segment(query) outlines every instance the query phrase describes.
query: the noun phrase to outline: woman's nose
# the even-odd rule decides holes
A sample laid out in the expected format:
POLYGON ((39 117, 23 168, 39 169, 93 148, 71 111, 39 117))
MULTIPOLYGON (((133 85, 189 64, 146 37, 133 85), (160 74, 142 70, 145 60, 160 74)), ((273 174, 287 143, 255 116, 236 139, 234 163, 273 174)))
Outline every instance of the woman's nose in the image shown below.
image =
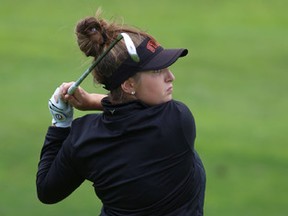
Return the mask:
POLYGON ((165 74, 166 76, 166 81, 169 82, 176 80, 175 79, 175 77, 173 73, 168 69, 167 69, 165 74))

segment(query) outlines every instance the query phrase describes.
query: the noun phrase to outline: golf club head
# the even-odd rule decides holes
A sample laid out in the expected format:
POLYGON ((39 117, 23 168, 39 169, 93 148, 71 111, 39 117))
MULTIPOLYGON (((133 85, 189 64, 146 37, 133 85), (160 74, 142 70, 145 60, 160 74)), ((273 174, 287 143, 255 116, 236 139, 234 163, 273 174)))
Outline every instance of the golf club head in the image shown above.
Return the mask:
POLYGON ((127 50, 129 54, 133 61, 138 62, 140 61, 140 59, 138 55, 134 44, 132 40, 128 34, 126 33, 121 33, 121 34, 123 37, 127 50))

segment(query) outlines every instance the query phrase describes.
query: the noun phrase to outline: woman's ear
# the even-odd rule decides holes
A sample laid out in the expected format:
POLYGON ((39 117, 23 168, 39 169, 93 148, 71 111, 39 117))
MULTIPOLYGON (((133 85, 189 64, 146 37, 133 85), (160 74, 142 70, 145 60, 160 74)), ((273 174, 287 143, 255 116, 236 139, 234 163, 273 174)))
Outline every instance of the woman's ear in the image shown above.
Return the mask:
POLYGON ((135 93, 134 85, 135 87, 135 80, 132 78, 130 78, 128 79, 121 84, 121 87, 124 92, 128 94, 133 94, 134 91, 135 93))

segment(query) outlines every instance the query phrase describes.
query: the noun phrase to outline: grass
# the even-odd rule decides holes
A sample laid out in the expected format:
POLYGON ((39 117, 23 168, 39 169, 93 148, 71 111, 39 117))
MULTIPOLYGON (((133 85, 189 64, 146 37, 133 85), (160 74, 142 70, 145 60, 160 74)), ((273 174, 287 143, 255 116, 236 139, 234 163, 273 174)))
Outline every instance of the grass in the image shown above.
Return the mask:
MULTIPOLYGON (((149 31, 166 47, 188 47, 189 55, 170 67, 176 76, 174 98, 183 101, 191 108, 197 122, 197 134, 196 147, 202 157, 207 173, 207 185, 205 211, 207 216, 244 215, 267 215, 283 216, 288 214, 286 199, 288 190, 287 125, 288 117, 287 82, 288 32, 287 28, 288 18, 286 10, 288 3, 283 0, 229 1, 164 0, 154 1, 110 1, 74 0, 13 2, 2 0, 0 10, 0 61, 1 87, 0 162, 0 216, 29 215, 97 215, 101 207, 100 202, 95 197, 91 183, 86 182, 66 200, 55 205, 43 205, 36 199, 35 178, 39 154, 46 130, 51 118, 47 108, 47 101, 57 85, 65 81, 75 80, 86 69, 90 62, 79 51, 75 43, 74 28, 77 21, 85 16, 93 15, 98 6, 102 6, 105 17, 122 16, 125 22, 149 31)), ((90 77, 81 86, 91 91, 103 92, 102 88, 93 85, 90 77)), ((76 112, 76 116, 82 116, 84 112, 76 112)))

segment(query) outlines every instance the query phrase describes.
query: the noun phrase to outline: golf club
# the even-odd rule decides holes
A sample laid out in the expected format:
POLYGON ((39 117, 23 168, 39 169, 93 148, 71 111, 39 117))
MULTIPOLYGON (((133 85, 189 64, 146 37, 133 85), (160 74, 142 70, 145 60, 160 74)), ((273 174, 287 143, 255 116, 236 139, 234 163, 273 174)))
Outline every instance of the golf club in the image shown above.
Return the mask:
POLYGON ((132 40, 128 34, 126 33, 122 33, 117 36, 117 37, 102 54, 95 60, 92 64, 80 77, 75 83, 73 83, 68 90, 68 94, 71 95, 75 92, 76 89, 89 74, 97 65, 107 54, 119 41, 123 38, 128 52, 133 61, 138 62, 140 61, 139 57, 136 50, 135 46, 132 40))

